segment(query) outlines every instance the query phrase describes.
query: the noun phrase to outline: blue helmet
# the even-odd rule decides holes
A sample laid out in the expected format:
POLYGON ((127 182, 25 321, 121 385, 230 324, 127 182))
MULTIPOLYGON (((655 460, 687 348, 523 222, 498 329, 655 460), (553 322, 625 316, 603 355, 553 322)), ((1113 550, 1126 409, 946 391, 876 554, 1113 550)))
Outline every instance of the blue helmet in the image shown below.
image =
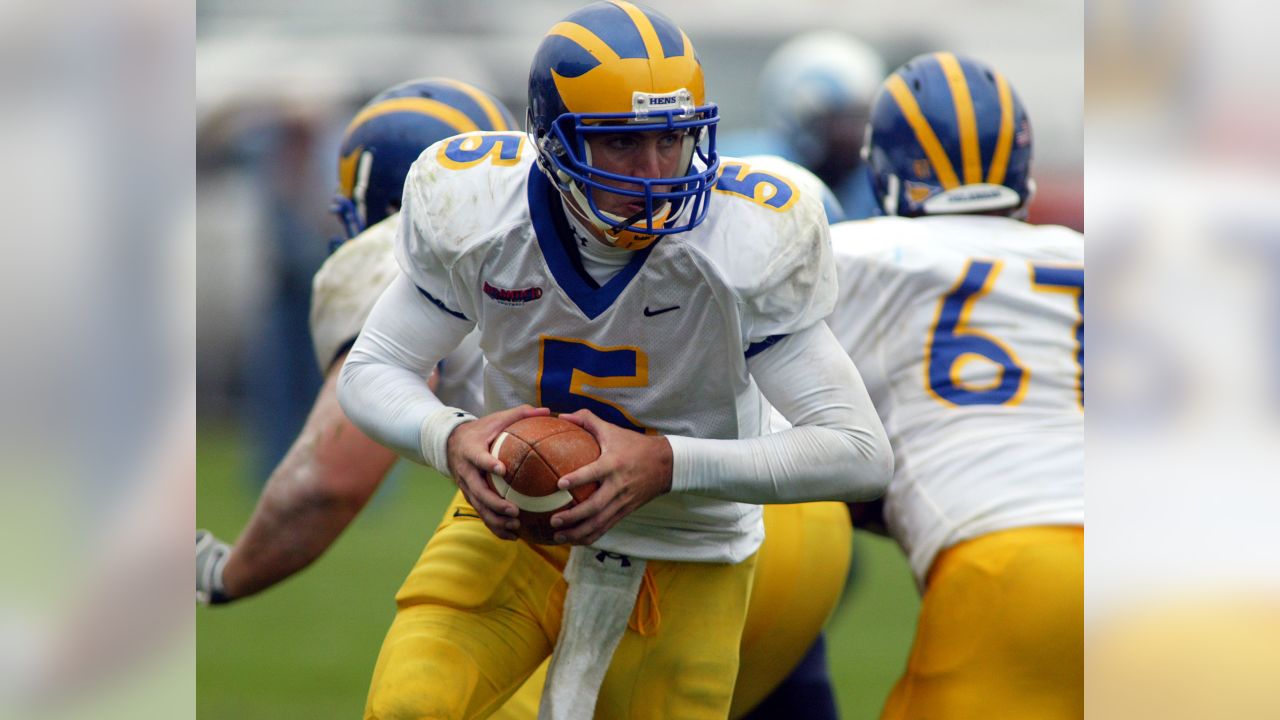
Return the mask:
POLYGON ((916 57, 899 68, 884 82, 873 105, 864 151, 871 170, 875 193, 886 214, 908 216, 952 213, 1001 212, 1011 215, 1024 214, 1034 192, 1034 181, 1029 177, 1033 138, 1025 109, 1005 77, 982 63, 944 51, 916 57))
POLYGON ((717 176, 719 160, 714 147, 718 108, 706 101, 702 68, 689 39, 673 22, 658 12, 620 0, 585 5, 551 28, 538 47, 530 70, 528 128, 538 153, 539 165, 564 196, 567 210, 604 243, 636 250, 652 244, 660 236, 687 231, 705 220, 709 196, 717 176), (649 132, 660 130, 683 131, 681 168, 673 178, 645 178, 608 172, 592 167, 585 137, 592 133, 649 132), (644 200, 644 209, 626 219, 599 209, 591 189, 644 200), (608 181, 628 183, 629 188, 619 188, 608 181))
POLYGON ((378 94, 361 109, 347 127, 342 140, 338 166, 339 188, 331 209, 338 216, 348 240, 398 210, 406 177, 411 166, 425 148, 440 140, 464 132, 480 130, 509 130, 517 127, 514 118, 499 100, 471 85, 445 78, 428 78, 401 83, 378 94))

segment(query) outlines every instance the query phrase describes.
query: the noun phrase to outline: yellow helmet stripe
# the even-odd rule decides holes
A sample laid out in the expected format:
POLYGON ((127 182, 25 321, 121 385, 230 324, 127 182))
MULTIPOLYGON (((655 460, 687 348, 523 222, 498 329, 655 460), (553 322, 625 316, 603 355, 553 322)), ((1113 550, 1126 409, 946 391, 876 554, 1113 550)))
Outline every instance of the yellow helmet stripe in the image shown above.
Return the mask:
POLYGON ((588 29, 575 23, 561 22, 554 26, 548 31, 547 35, 558 35, 574 41, 586 50, 598 60, 605 63, 617 61, 620 59, 616 52, 605 42, 588 29))
POLYGON ((350 154, 339 157, 339 194, 349 198, 353 194, 359 158, 364 150, 364 146, 357 146, 350 154))
POLYGON ((633 4, 619 0, 611 0, 612 4, 625 11, 637 29, 644 43, 646 52, 649 58, 656 60, 664 57, 664 53, 656 31, 648 17, 638 8, 633 4))
POLYGON ((393 98, 364 109, 352 120, 345 135, 349 135, 355 128, 368 121, 381 116, 397 112, 417 112, 439 120, 452 128, 458 133, 474 131, 480 129, 470 118, 460 111, 444 103, 433 99, 409 97, 405 98, 393 98))
POLYGON ((947 80, 955 108, 957 125, 961 143, 962 161, 965 184, 973 184, 982 182, 981 158, 977 133, 977 125, 974 105, 964 73, 955 55, 949 52, 937 52, 935 56, 947 80))
POLYGON ((992 157, 987 182, 994 184, 1003 184, 1009 162, 1014 131, 1014 116, 1012 104, 1012 93, 1009 85, 1003 74, 995 73, 1001 112, 1001 124, 995 150, 992 157))
POLYGON ((490 98, 470 85, 455 80, 444 78, 438 78, 440 82, 461 91, 472 99, 481 107, 489 121, 493 130, 498 131, 511 130, 507 126, 502 114, 490 98))
POLYGON ((902 77, 895 73, 885 83, 885 87, 894 98, 924 151, 934 171, 945 189, 949 190, 960 186, 950 161, 928 121, 924 116, 902 77))

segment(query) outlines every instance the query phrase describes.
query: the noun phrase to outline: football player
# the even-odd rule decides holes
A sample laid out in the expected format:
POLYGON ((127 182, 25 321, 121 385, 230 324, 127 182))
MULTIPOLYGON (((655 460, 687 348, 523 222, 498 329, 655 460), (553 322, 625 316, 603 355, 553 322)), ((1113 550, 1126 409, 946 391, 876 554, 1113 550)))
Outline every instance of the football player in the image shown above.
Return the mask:
MULTIPOLYGON (((440 77, 403 83, 378 95, 356 114, 345 133, 339 159, 339 190, 333 206, 345 236, 317 275, 313 286, 311 328, 317 362, 330 378, 319 394, 308 426, 268 484, 259 505, 234 549, 203 530, 197 536, 197 595, 218 605, 254 594, 298 572, 327 549, 379 486, 397 456, 357 431, 337 409, 333 379, 376 298, 398 272, 392 252, 395 218, 408 168, 423 148, 472 125, 502 131, 516 126, 502 102, 471 86, 440 77)), ((836 502, 770 506, 764 510, 768 541, 761 549, 741 646, 743 658, 735 688, 732 718, 753 709, 793 669, 800 671, 787 685, 803 684, 807 703, 789 709, 789 717, 828 718, 834 705, 823 660, 823 645, 813 640, 837 601, 841 578, 848 564, 850 529, 844 508, 836 502)), ((468 341, 446 359, 435 378, 437 393, 451 404, 481 412, 481 357, 474 341, 468 341)), ((801 168, 778 158, 752 158, 752 164, 786 175, 823 193, 830 217, 840 210, 820 182, 801 168)), ((535 676, 496 715, 514 720, 535 717, 542 682, 535 676)))
POLYGON ((1080 718, 1083 714, 1083 236, 1066 228, 1022 223, 1035 188, 1030 173, 1032 137, 1027 114, 1006 76, 975 60, 940 51, 912 59, 886 79, 872 107, 867 157, 879 201, 888 217, 839 224, 832 230, 841 295, 828 323, 862 373, 896 451, 895 475, 883 503, 883 520, 906 554, 923 596, 916 636, 906 671, 887 702, 883 718, 1080 718))
POLYGON ((782 155, 810 169, 834 191, 849 219, 859 219, 882 214, 871 190, 870 177, 860 156, 871 102, 886 72, 883 60, 873 48, 844 32, 816 31, 799 35, 781 46, 770 57, 761 73, 760 91, 764 113, 771 132, 782 145, 782 155))
POLYGON ((892 453, 855 368, 821 320, 832 308, 835 275, 819 196, 787 178, 721 159, 715 151, 716 108, 704 96, 702 71, 688 37, 660 13, 619 0, 585 6, 551 29, 537 50, 530 73, 529 133, 471 133, 437 143, 422 154, 407 178, 395 249, 401 270, 374 307, 340 374, 339 397, 348 416, 373 438, 456 479, 468 501, 442 523, 397 596, 398 612, 377 662, 366 712, 367 717, 467 717, 487 715, 551 654, 541 712, 549 717, 725 717, 730 709, 746 606, 763 526, 758 503, 876 497, 891 473, 892 453), (518 508, 493 493, 484 475, 505 470, 489 453, 490 442, 511 421, 557 411, 594 434, 603 449, 600 459, 560 479, 562 488, 599 481, 592 498, 556 516, 561 545, 537 546, 516 540, 518 508), (479 418, 437 399, 421 378, 475 328, 485 355, 485 416, 479 418), (796 428, 766 436, 768 398, 796 428))
MULTIPOLYGON (((341 363, 374 298, 350 289, 359 282, 382 288, 397 272, 389 257, 403 178, 423 148, 437 140, 471 130, 508 130, 517 124, 500 102, 476 88, 454 80, 431 78, 403 83, 380 93, 361 109, 344 133, 339 166, 339 193, 333 205, 348 238, 329 259, 315 277, 311 317, 313 345, 326 378, 301 433, 269 479, 251 519, 233 549, 206 532, 197 533, 197 597, 205 602, 218 603, 255 594, 306 567, 330 546, 364 506, 398 457, 362 434, 346 418, 336 400, 336 380, 341 363)), ((443 384, 440 393, 461 407, 481 408, 477 356, 464 346, 444 364, 450 381, 443 384)))

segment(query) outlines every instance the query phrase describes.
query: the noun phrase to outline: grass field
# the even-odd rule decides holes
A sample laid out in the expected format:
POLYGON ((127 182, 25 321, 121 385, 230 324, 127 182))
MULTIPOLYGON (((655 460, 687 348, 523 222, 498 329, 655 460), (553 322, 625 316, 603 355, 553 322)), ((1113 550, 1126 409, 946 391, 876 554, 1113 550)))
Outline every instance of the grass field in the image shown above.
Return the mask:
MULTIPOLYGON (((300 575, 250 601, 197 612, 197 717, 209 720, 351 719, 360 717, 370 673, 384 632, 394 613, 393 595, 437 522, 454 488, 420 468, 400 467, 384 485, 370 505, 327 555, 300 575)), ((909 573, 895 546, 880 538, 861 533, 856 540, 857 574, 853 591, 828 627, 829 658, 843 718, 876 718, 882 701, 904 664, 919 603, 909 573)), ((231 433, 205 430, 199 435, 197 522, 227 540, 236 537, 251 513, 258 490, 242 465, 238 444, 231 433)))

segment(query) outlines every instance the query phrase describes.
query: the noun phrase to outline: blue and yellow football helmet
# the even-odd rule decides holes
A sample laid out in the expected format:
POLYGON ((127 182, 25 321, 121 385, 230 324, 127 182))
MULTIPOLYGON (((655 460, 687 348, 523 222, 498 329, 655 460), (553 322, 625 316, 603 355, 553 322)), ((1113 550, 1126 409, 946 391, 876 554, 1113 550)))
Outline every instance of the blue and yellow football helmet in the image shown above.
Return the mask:
POLYGON ((1023 216, 1034 193, 1034 182, 1030 177, 1032 142, 1030 124, 1022 103, 1004 76, 978 61, 943 51, 916 57, 895 71, 883 84, 873 105, 864 151, 872 173, 876 195, 886 214, 908 216, 957 213, 994 212, 1023 216))
POLYGON ((510 112, 494 97, 468 84, 446 78, 425 78, 398 84, 378 94, 361 109, 349 124, 342 139, 338 166, 339 188, 331 208, 342 224, 347 240, 398 210, 406 177, 411 166, 425 148, 438 141, 460 133, 479 130, 498 131, 515 129, 517 124, 510 112))
POLYGON ((551 28, 538 47, 529 75, 528 130, 538 152, 539 165, 565 197, 568 210, 604 243, 634 250, 649 246, 660 236, 687 231, 705 220, 709 198, 720 163, 714 146, 718 107, 706 101, 702 68, 688 37, 671 20, 653 10, 620 0, 611 0, 582 7, 551 28), (660 130, 684 130, 682 162, 677 177, 655 179, 616 174, 593 168, 585 139, 590 133, 649 132, 660 130), (644 200, 645 209, 625 219, 601 210, 592 197, 591 188, 644 200), (634 189, 611 186, 601 180, 629 183, 634 189))

